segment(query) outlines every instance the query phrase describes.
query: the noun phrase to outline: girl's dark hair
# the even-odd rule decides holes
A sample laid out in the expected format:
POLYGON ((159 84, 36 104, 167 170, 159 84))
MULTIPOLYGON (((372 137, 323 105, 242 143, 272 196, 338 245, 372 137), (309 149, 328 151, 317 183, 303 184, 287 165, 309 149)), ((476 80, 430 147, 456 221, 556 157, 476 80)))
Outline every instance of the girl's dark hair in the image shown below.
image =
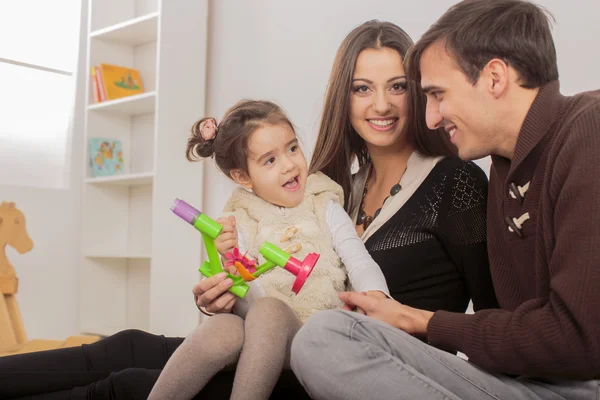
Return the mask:
POLYGON ((186 156, 189 161, 197 161, 202 158, 214 157, 217 167, 226 175, 231 178, 231 171, 237 169, 247 174, 248 141, 252 133, 261 126, 268 125, 288 124, 294 130, 292 123, 281 108, 277 105, 269 101, 257 100, 241 100, 227 111, 222 121, 218 123, 215 136, 209 140, 204 139, 201 133, 202 124, 213 117, 204 117, 193 124, 187 146, 186 156))
MULTIPOLYGON (((358 205, 356 201, 349 201, 352 185, 351 168, 356 157, 360 166, 369 163, 370 159, 365 142, 352 127, 349 116, 352 81, 358 56, 364 49, 374 49, 389 48, 395 50, 404 59, 413 42, 406 32, 393 23, 374 20, 364 23, 353 29, 342 42, 337 52, 330 76, 318 135, 310 166, 309 173, 321 171, 343 187, 346 211, 352 214, 353 209, 358 205)), ((409 79, 407 83, 407 117, 404 129, 404 134, 411 145, 422 154, 428 156, 445 156, 456 155, 457 149, 450 141, 448 135, 440 131, 433 131, 427 128, 425 118, 426 98, 416 82, 409 79)))

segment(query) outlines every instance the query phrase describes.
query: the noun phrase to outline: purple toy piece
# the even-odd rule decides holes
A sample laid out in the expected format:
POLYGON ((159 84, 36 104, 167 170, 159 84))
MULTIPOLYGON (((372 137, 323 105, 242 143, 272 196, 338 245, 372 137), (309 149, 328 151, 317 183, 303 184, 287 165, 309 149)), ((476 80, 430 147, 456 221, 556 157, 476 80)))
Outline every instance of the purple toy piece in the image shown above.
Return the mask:
POLYGON ((184 220, 194 226, 196 220, 202 213, 198 210, 184 201, 176 198, 171 208, 173 212, 184 220))

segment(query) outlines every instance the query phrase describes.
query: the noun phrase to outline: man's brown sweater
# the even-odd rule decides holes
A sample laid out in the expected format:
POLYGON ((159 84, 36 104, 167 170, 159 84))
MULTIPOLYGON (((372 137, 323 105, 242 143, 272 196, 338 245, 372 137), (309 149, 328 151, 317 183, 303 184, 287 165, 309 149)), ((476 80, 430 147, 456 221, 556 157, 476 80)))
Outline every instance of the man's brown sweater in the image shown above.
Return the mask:
POLYGON ((428 327, 428 339, 431 344, 444 349, 462 351, 474 363, 492 372, 539 377, 556 377, 586 379, 600 378, 600 91, 588 92, 570 97, 560 95, 558 80, 542 86, 521 128, 512 161, 494 155, 490 177, 487 225, 490 266, 496 293, 501 309, 483 310, 471 315, 466 315, 441 311, 435 313, 428 327))

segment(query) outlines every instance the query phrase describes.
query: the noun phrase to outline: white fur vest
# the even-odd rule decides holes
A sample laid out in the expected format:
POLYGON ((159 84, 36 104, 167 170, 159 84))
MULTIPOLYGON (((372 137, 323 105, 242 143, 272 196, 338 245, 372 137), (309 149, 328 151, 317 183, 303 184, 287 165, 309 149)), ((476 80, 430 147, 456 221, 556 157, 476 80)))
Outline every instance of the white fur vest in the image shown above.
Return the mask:
POLYGON ((306 188, 303 202, 298 206, 291 208, 280 207, 267 202, 247 190, 240 188, 236 189, 226 204, 224 211, 235 216, 238 233, 249 256, 258 260, 259 265, 266 261, 259 253, 260 246, 267 241, 285 250, 291 246, 299 244, 301 248, 291 256, 301 260, 309 253, 314 252, 321 254, 318 262, 303 287, 297 295, 291 291, 295 276, 282 268, 275 267, 258 278, 267 295, 282 300, 291 307, 303 322, 316 311, 341 307, 337 292, 346 290, 346 270, 334 249, 326 217, 326 205, 331 201, 343 204, 343 189, 324 174, 317 172, 307 178, 306 188), (293 227, 295 232, 287 241, 281 242, 282 237, 293 227))

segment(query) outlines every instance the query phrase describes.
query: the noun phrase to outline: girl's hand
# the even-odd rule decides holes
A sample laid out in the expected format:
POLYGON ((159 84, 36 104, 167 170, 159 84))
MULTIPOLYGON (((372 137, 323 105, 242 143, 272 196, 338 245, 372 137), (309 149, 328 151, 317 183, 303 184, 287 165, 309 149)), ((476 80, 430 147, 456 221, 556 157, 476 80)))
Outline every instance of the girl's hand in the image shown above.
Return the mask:
POLYGON ((227 217, 222 217, 216 220, 216 222, 223 226, 223 229, 219 235, 215 240, 215 244, 218 251, 223 258, 227 252, 231 250, 238 245, 238 235, 236 225, 235 216, 229 216, 227 217))

